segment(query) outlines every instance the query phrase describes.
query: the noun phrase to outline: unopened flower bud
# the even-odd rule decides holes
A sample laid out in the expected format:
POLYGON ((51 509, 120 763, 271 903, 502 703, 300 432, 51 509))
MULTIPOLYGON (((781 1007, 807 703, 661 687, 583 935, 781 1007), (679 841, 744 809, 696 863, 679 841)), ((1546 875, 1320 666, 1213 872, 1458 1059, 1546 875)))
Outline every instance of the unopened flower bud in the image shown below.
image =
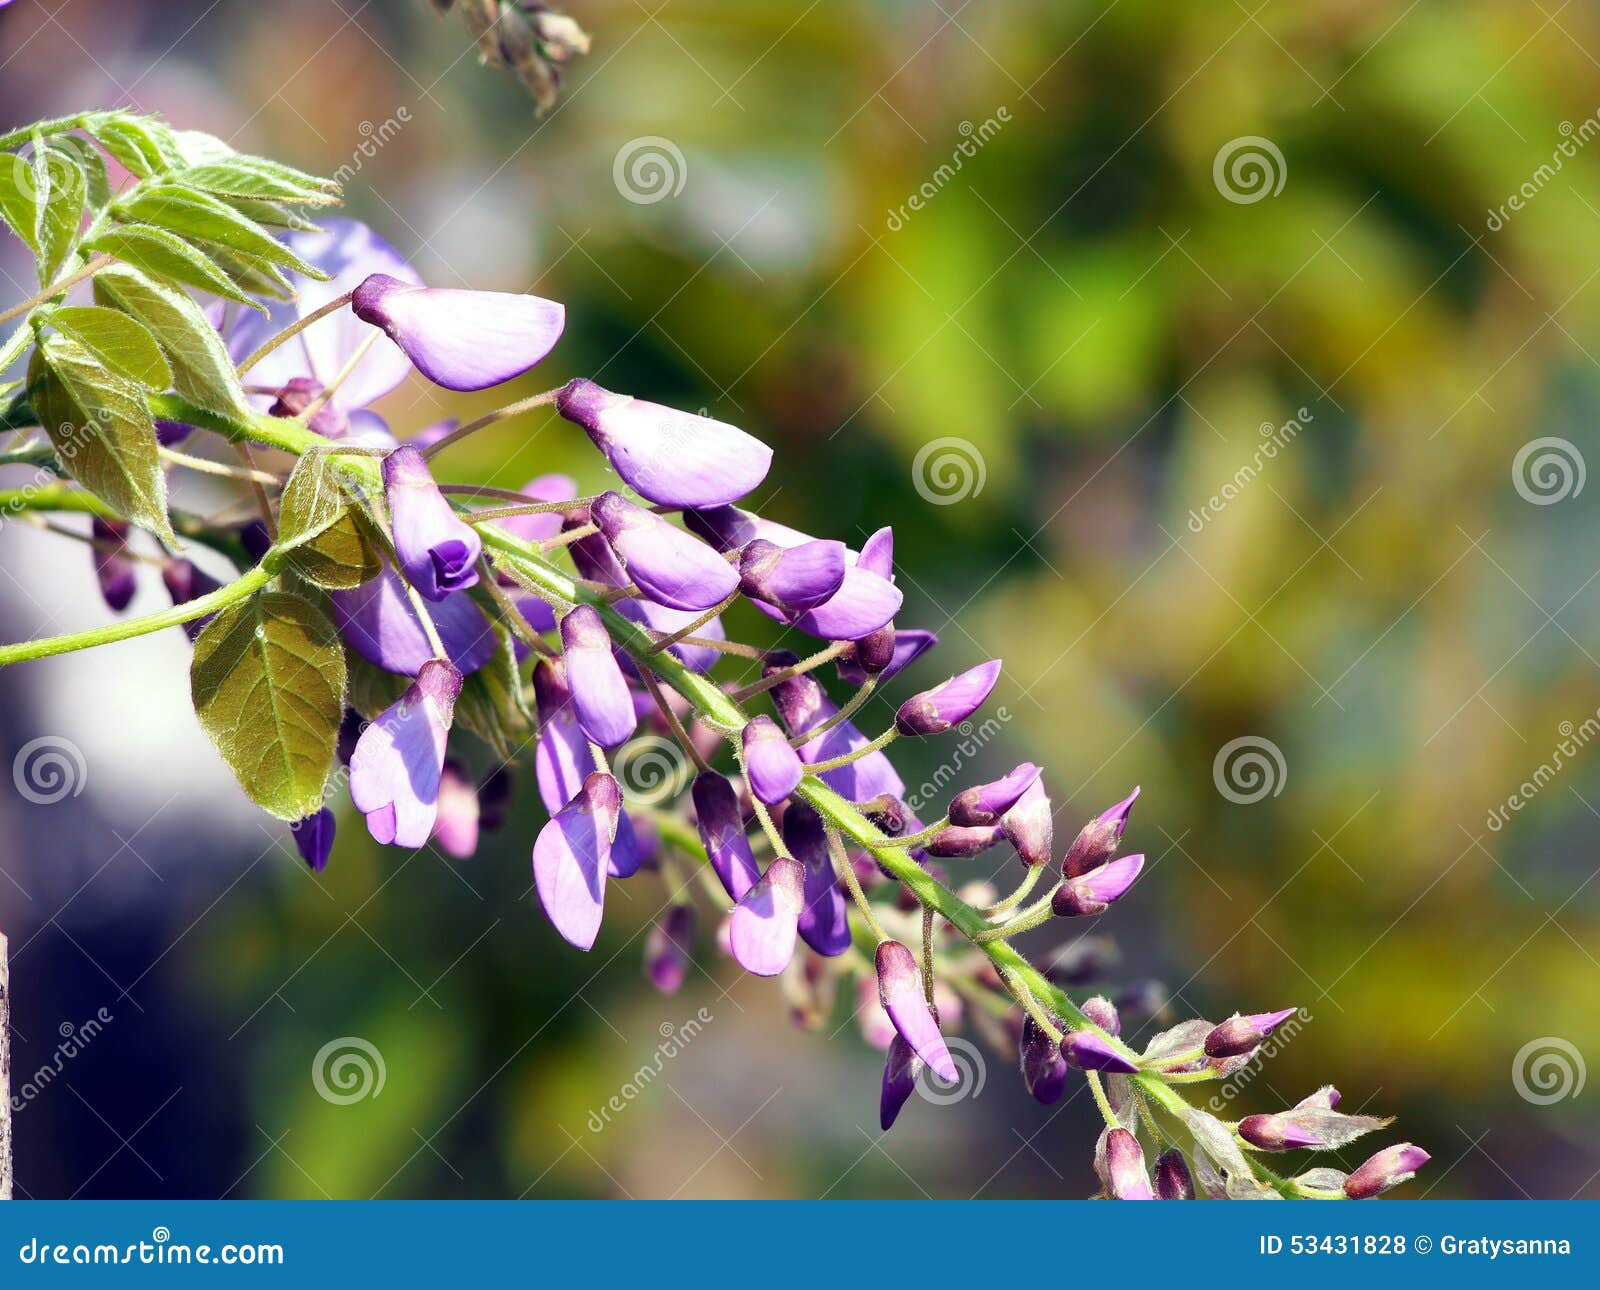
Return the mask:
POLYGON ((876 954, 876 964, 880 1001, 896 1030, 919 1056, 946 1082, 955 1082, 959 1075, 925 995, 920 970, 912 951, 900 941, 886 940, 879 944, 876 954))
POLYGON ((804 772, 803 764, 781 729, 769 716, 761 715, 751 720, 744 728, 741 739, 744 764, 751 791, 764 804, 771 806, 786 799, 793 792, 804 772))
POLYGON ((1344 1185, 1345 1195, 1351 1199, 1366 1199, 1380 1194, 1410 1179, 1431 1158, 1427 1152, 1413 1144, 1403 1143, 1381 1150, 1350 1174, 1344 1185))
POLYGON ((1080 877, 1064 881, 1052 896, 1052 911, 1058 916, 1092 916, 1100 914, 1127 892, 1141 871, 1144 863, 1143 854, 1135 854, 1117 859, 1080 877))
POLYGON ((912 817, 906 804, 897 797, 884 793, 866 802, 856 804, 862 815, 889 837, 897 837, 906 832, 912 817))
POLYGON ((1110 1130, 1105 1141, 1104 1182, 1108 1196, 1123 1200, 1153 1200, 1155 1196, 1144 1163, 1143 1152, 1135 1136, 1126 1129, 1118 1127, 1110 1130))
POLYGON ((1049 1105, 1059 1100, 1066 1082, 1068 1067, 1061 1054, 1060 1045, 1029 1016, 1024 1019, 1018 1047, 1022 1078, 1031 1095, 1041 1104, 1049 1105))
POLYGON ((798 921, 803 910, 805 873, 802 865, 790 857, 778 856, 771 861, 765 873, 743 896, 729 918, 729 939, 733 956, 747 972, 760 976, 777 976, 788 966, 793 957, 798 931, 798 921))
POLYGON ((1137 1065, 1112 1046, 1106 1039, 1091 1031, 1073 1031, 1065 1035, 1061 1042, 1061 1052, 1068 1065, 1080 1070, 1114 1073, 1133 1073, 1137 1071, 1137 1065))
POLYGON ((1155 1190, 1158 1198, 1164 1200, 1181 1200, 1194 1199, 1196 1194, 1192 1177, 1182 1152, 1171 1148, 1158 1157, 1155 1167, 1155 1190))
POLYGON ((1296 1007, 1269 1013, 1245 1015, 1237 1014, 1214 1028, 1204 1040, 1204 1052, 1210 1058, 1226 1058, 1248 1053, 1261 1044, 1275 1029, 1296 1012, 1296 1007))
POLYGON ((1282 1151, 1304 1148, 1314 1148, 1326 1145, 1318 1134, 1288 1117, 1274 1114, 1254 1114, 1243 1118, 1238 1124, 1238 1133, 1247 1142, 1265 1151, 1282 1151))
POLYGON ((1069 848, 1063 862, 1063 873, 1066 878, 1076 878, 1105 863, 1116 854, 1133 805, 1140 793, 1137 786, 1128 797, 1098 815, 1082 829, 1069 848))
POLYGON ((946 858, 969 858, 980 854, 998 844, 1003 838, 1002 832, 998 825, 979 827, 960 827, 952 825, 939 830, 928 842, 926 848, 928 854, 946 858))
POLYGON ((942 684, 909 698, 897 711, 895 724, 901 735, 920 736, 941 734, 967 719, 982 706, 997 682, 1001 668, 1001 660, 990 660, 951 678, 942 684))
POLYGON ((880 1125, 883 1131, 889 1131, 914 1089, 924 1063, 907 1042, 898 1034, 894 1034, 888 1043, 880 1100, 880 1125))
POLYGON ((948 813, 952 824, 960 826, 985 826, 997 824, 1039 779, 1041 768, 1034 763, 1023 763, 1000 779, 965 790, 951 801, 948 813))
POLYGON ((846 568, 846 546, 838 541, 809 541, 787 549, 764 539, 757 539, 746 545, 741 554, 739 569, 741 590, 745 596, 788 614, 799 614, 826 602, 838 592, 844 580, 846 568))
POLYGON ((1051 802, 1044 789, 1042 780, 1035 780, 1002 818, 1001 827, 1025 864, 1034 867, 1048 863, 1052 859, 1053 836, 1053 818, 1051 802))
POLYGON ((1094 996, 1084 1002, 1081 1009, 1085 1016, 1100 1029, 1111 1036, 1119 1036, 1121 1031, 1120 1017, 1116 1008, 1105 996, 1094 996))

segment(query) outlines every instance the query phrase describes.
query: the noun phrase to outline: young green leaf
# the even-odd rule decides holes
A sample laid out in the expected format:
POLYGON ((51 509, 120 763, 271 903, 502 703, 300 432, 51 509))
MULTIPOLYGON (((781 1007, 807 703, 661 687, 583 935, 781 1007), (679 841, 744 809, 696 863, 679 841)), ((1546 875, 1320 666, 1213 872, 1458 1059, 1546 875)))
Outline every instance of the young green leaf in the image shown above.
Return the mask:
POLYGON ((64 466, 82 485, 127 518, 147 528, 171 548, 178 545, 167 515, 165 485, 152 418, 139 387, 108 369, 88 348, 62 333, 47 333, 40 338, 29 369, 30 402, 64 466))
POLYGON ((89 205, 97 211, 110 202, 111 192, 109 178, 104 159, 98 149, 87 139, 75 134, 58 134, 52 138, 52 145, 69 154, 85 175, 89 205))
POLYGON ((265 307, 239 290, 228 276, 202 253, 171 232, 153 226, 135 224, 105 229, 84 245, 84 249, 112 255, 161 280, 198 287, 265 312, 265 307))
POLYGON ((305 579, 323 588, 340 589, 356 587, 379 575, 382 569, 363 520, 339 480, 337 464, 325 453, 314 452, 303 455, 282 491, 279 521, 279 545, 286 549, 287 559, 305 579))
POLYGON ((236 156, 225 161, 193 166, 177 173, 172 177, 190 188, 208 192, 221 197, 252 198, 310 206, 332 205, 338 201, 338 185, 254 158, 236 156))
POLYGON ((53 281, 71 253, 80 233, 87 200, 87 186, 83 172, 69 155, 53 148, 45 148, 34 165, 36 179, 41 167, 48 174, 48 196, 39 212, 37 266, 40 284, 45 287, 53 281))
POLYGON ((253 802, 282 820, 298 820, 319 810, 343 712, 346 677, 343 648, 335 628, 323 611, 307 597, 281 592, 263 592, 221 611, 197 638, 191 672, 191 694, 200 723, 253 802))
POLYGON ((180 159, 173 130, 154 117, 141 117, 122 112, 106 112, 86 118, 82 127, 131 172, 142 178, 167 169, 180 159))
POLYGON ((172 373, 154 337, 147 328, 133 318, 114 309, 96 306, 63 306, 49 311, 44 320, 59 331, 75 339, 113 372, 152 390, 164 390, 172 383, 172 373))
POLYGON ((30 159, 22 155, 6 153, 0 155, 0 217, 32 251, 37 252, 40 196, 30 159))
POLYGON ((301 259, 291 248, 215 197, 164 183, 156 186, 140 185, 128 199, 117 203, 118 214, 134 222, 142 222, 166 228, 187 238, 217 244, 241 255, 285 265, 311 278, 325 279, 328 275, 301 259))
POLYGON ((171 368, 173 389, 188 400, 210 410, 237 415, 247 410, 245 395, 223 341, 196 302, 182 290, 156 281, 130 265, 114 264, 100 271, 93 280, 96 299, 102 304, 121 309, 151 331, 164 350, 171 368))

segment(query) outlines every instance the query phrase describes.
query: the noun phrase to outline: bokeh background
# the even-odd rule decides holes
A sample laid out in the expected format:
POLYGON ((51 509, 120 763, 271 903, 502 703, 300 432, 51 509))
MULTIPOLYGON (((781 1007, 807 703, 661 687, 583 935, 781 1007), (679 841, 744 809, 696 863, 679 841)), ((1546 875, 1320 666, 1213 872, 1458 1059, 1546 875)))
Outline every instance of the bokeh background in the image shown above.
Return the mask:
MULTIPOLYGON (((785 522, 850 540, 892 522, 907 613, 944 639, 923 681, 1000 654, 1004 727, 969 767, 973 779, 1027 757, 1046 764, 1061 837, 1137 782, 1144 790, 1128 840, 1155 864, 1106 926, 1121 950, 1111 985, 1163 982, 1173 1020, 1300 1003, 1312 1017, 1240 1097, 1266 1110, 1329 1080, 1435 1154, 1411 1196, 1600 1195, 1600 1120, 1586 1066, 1600 1058, 1600 750, 1588 747, 1600 702, 1600 486, 1582 487, 1600 395, 1600 17, 1592 6, 1398 0, 834 0, 806 5, 672 0, 572 0, 595 44, 543 121, 508 74, 479 67, 464 29, 420 0, 21 0, 0 14, 0 120, 7 126, 92 105, 133 104, 313 171, 345 171, 349 208, 403 248, 432 283, 533 291, 565 301, 571 322, 559 350, 514 396, 576 375, 741 423, 780 452, 761 503, 785 522)), ((532 803, 470 861, 379 852, 349 816, 327 874, 313 879, 232 784, 187 710, 187 644, 177 632, 0 674, 0 743, 7 762, 41 735, 69 739, 85 758, 78 795, 48 806, 0 792, 0 923, 13 941, 15 1081, 60 1068, 16 1116, 19 1188, 32 1196, 1078 1196, 1090 1192, 1095 1113, 1084 1096, 1037 1108, 1000 1056, 949 1106, 915 1100, 890 1136, 876 1129, 879 1055, 860 1040, 846 999, 821 1034, 795 1029, 776 986, 742 976, 702 937, 690 983, 663 1001, 638 967, 651 893, 614 900, 594 954, 570 952, 527 896, 532 803), (324 1043, 363 1036, 385 1059, 382 1095, 343 1107, 319 1097, 309 1072, 324 1043), (600 1133, 588 1121, 701 1008, 713 1018, 600 1133), (109 1017, 63 1060, 60 1045, 104 1009, 109 1017)), ((0 535, 0 620, 6 640, 103 621, 83 548, 12 523, 0 535)), ((508 486, 556 468, 598 485, 598 463, 571 428, 535 417, 477 437, 457 455, 461 476, 508 486)), ((411 383, 382 409, 403 430, 496 404, 411 383)), ((0 299, 20 299, 27 265, 6 248, 0 299)), ((912 785, 936 770, 933 751, 902 760, 912 785)), ((166 603, 152 573, 134 612, 166 603)))

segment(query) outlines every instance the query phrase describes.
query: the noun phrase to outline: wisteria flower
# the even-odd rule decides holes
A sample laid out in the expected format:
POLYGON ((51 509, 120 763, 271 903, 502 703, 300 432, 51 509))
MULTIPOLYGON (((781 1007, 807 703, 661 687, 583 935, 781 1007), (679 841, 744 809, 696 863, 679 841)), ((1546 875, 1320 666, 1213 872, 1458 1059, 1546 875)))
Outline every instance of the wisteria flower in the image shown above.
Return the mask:
POLYGON ((439 788, 447 737, 462 682, 460 671, 444 660, 432 660, 421 667, 416 680, 400 699, 370 724, 357 743, 350 764, 350 789, 353 803, 366 815, 370 833, 379 842, 414 848, 427 843, 437 817, 439 788))

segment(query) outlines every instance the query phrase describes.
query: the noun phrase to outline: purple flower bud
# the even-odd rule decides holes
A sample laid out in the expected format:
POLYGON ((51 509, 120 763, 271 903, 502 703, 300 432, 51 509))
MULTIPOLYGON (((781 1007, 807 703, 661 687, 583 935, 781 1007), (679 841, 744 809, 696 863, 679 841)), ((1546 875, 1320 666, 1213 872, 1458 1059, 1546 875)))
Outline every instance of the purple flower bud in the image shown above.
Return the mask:
POLYGON ((1127 892, 1143 868, 1144 858, 1143 854, 1132 854, 1108 863, 1078 878, 1066 880, 1058 887, 1052 899, 1052 910, 1058 917, 1091 916, 1100 914, 1127 892))
POLYGON ((360 736, 351 759, 350 790, 354 805, 366 815, 369 830, 377 842, 413 848, 426 844, 437 816, 439 783, 447 737, 462 682, 461 673, 448 662, 433 659, 422 667, 417 678, 401 698, 379 715, 360 736))
POLYGON ((1138 1068, 1134 1062, 1125 1057, 1103 1037, 1091 1031, 1074 1031, 1066 1034, 1061 1041, 1061 1052, 1068 1065, 1080 1070, 1116 1073, 1135 1073, 1138 1068))
POLYGON ((1022 860, 1032 868, 1049 862, 1052 858, 1053 836, 1053 814, 1052 805, 1041 780, 1036 780, 1024 792, 1021 797, 1002 818, 1001 827, 1008 840, 1012 842, 1022 860))
MULTIPOLYGON (((843 766, 823 773, 820 777, 826 785, 851 801, 862 801, 886 794, 904 798, 905 785, 884 753, 876 751, 843 766)), ((813 676, 801 675, 782 682, 772 690, 774 704, 784 726, 792 736, 813 728, 835 715, 839 709, 825 694, 813 676)), ((804 762, 825 761, 858 750, 870 742, 848 719, 822 735, 803 744, 798 751, 804 762)))
POLYGON ((828 958, 843 954, 852 942, 847 906, 834 871, 822 819, 810 806, 798 801, 790 804, 785 811, 781 827, 783 841, 793 858, 802 864, 805 872, 802 909, 798 922, 799 934, 815 952, 828 958))
POLYGON ((970 717, 986 700, 999 678, 1001 660, 991 660, 950 678, 945 683, 911 697, 897 711, 895 725, 902 735, 916 736, 941 734, 970 717))
POLYGON ((1155 1167, 1155 1191, 1160 1200, 1187 1200, 1195 1198, 1195 1186, 1189 1169, 1181 1150, 1171 1149, 1159 1155, 1155 1167))
POLYGON ((611 877, 623 879, 633 876, 641 867, 643 852, 639 845, 632 821, 625 810, 620 810, 618 817, 617 827, 608 859, 608 872, 611 877))
POLYGON ((1120 1017, 1116 1008, 1108 998, 1096 995, 1085 1001, 1081 1009, 1085 1016, 1103 1031, 1112 1036, 1119 1036, 1121 1032, 1120 1017))
POLYGON ((433 839, 444 853, 456 859, 469 859, 477 849, 480 824, 480 811, 477 787, 457 763, 447 760, 441 773, 438 796, 438 813, 432 831, 433 839))
POLYGON ((842 655, 835 667, 840 678, 852 684, 862 684, 872 675, 876 675, 881 684, 908 666, 937 643, 938 639, 934 633, 920 629, 894 630, 891 626, 880 631, 887 631, 893 638, 892 653, 888 663, 874 668, 875 659, 869 659, 866 654, 872 647, 868 642, 875 642, 880 633, 874 633, 856 642, 854 655, 842 655))
POLYGON ((476 566, 482 544, 476 532, 456 515, 432 478, 421 452, 414 445, 404 444, 384 458, 383 474, 392 525, 395 550, 403 572, 416 590, 431 601, 441 601, 447 594, 474 586, 478 580, 476 566))
POLYGON ((621 476, 637 493, 655 503, 675 507, 706 508, 730 503, 757 487, 769 472, 772 449, 733 425, 611 392, 581 377, 567 384, 557 397, 556 408, 563 417, 581 426, 621 476))
POLYGON ((194 432, 195 427, 179 422, 157 419, 154 423, 159 445, 165 447, 173 447, 181 443, 194 432))
POLYGON ((291 823, 290 828, 297 849, 302 859, 314 873, 324 872, 334 841, 336 830, 336 818, 331 810, 325 807, 312 815, 291 823))
POLYGON ((804 869, 798 862, 786 856, 775 857, 761 878, 740 898, 729 919, 729 939, 733 957, 750 973, 761 976, 777 976, 787 967, 793 956, 800 915, 804 906, 804 869))
POLYGON ((902 1037, 895 1033, 888 1044, 880 1098, 880 1127, 886 1133, 891 1127, 914 1090, 924 1064, 902 1037))
MULTIPOLYGON (((433 656, 432 647, 411 600, 396 574, 386 564, 379 576, 358 587, 330 592, 336 621, 344 638, 359 655, 387 671, 414 677, 433 656)), ((458 593, 445 596, 429 609, 430 617, 452 663, 465 675, 478 670, 493 657, 498 643, 490 623, 468 595, 458 593)))
POLYGON ((760 876, 746 833, 737 795, 730 781, 714 771, 706 771, 697 776, 691 791, 699 833, 710 863, 731 898, 736 902, 742 900, 760 876))
POLYGON ((861 567, 859 563, 845 568, 842 583, 834 594, 824 602, 794 617, 791 625, 812 635, 829 640, 858 640, 888 625, 903 604, 903 595, 892 582, 861 567))
POLYGON ((769 806, 784 800, 792 793, 803 775, 803 765, 798 754, 789 744, 787 737, 771 718, 761 715, 750 721, 742 731, 742 752, 750 789, 759 800, 769 806))
POLYGON ((1244 1140, 1261 1149, 1269 1151, 1282 1151, 1301 1148, 1313 1148, 1326 1145, 1317 1133, 1285 1116, 1269 1114, 1254 1114, 1243 1118, 1238 1124, 1238 1133, 1244 1140))
POLYGON ((94 549, 94 561, 99 588, 106 603, 115 612, 120 612, 127 608, 137 590, 134 562, 124 554, 129 533, 129 525, 122 521, 110 521, 95 517, 90 525, 94 541, 107 545, 94 549))
POLYGON ((1427 1152, 1413 1144, 1401 1143, 1381 1150, 1350 1174, 1344 1184, 1345 1195, 1351 1199, 1366 1199, 1380 1194, 1412 1178, 1431 1158, 1427 1152))
POLYGON ((405 353, 415 367, 436 384, 452 390, 475 391, 502 383, 533 367, 554 347, 564 328, 564 306, 532 295, 418 287, 381 273, 370 276, 355 289, 351 307, 356 316, 384 331, 405 353))
POLYGON ((578 794, 542 827, 532 851, 533 877, 542 907, 559 934, 572 945, 586 951, 592 947, 601 924, 605 885, 611 850, 621 812, 621 796, 616 780, 606 773, 597 772, 588 776, 578 794))
POLYGON ((1106 1138, 1104 1151, 1105 1155, 1104 1183, 1108 1194, 1116 1200, 1151 1200, 1156 1197, 1145 1169, 1143 1151, 1133 1133, 1119 1127, 1110 1130, 1106 1138))
POLYGON ((1116 854, 1133 805, 1140 791, 1137 786, 1128 797, 1100 814, 1080 831, 1063 860, 1064 877, 1077 878, 1109 860, 1116 854))
POLYGON ((586 777, 596 769, 593 752, 578 721, 567 680, 564 661, 541 660, 534 668, 532 677, 540 726, 535 752, 536 780, 546 811, 555 814, 579 792, 586 777))
POLYGON ((909 831, 917 831, 909 827, 914 818, 905 803, 895 796, 886 793, 856 805, 860 813, 888 837, 897 837, 909 831))
POLYGON ((952 1083, 958 1080, 959 1074, 939 1029, 939 1024, 925 998, 921 973, 911 950, 901 942, 886 939, 877 947, 876 964, 880 1003, 898 1033, 941 1079, 952 1083))
POLYGON ((974 827, 964 827, 952 825, 939 830, 926 845, 927 854, 944 858, 968 858, 978 855, 996 845, 1003 839, 1003 833, 998 825, 974 827))
POLYGON ((1296 1104, 1294 1110, 1325 1110, 1330 1111, 1336 1108, 1342 1098, 1339 1092, 1333 1085, 1325 1085, 1296 1104))
POLYGON ((613 652, 612 643, 596 608, 586 604, 577 606, 561 621, 560 628, 568 681, 578 719, 589 738, 602 747, 609 748, 622 743, 634 733, 637 721, 632 696, 613 652))
POLYGON ((695 911, 693 905, 675 904, 653 924, 646 940, 644 956, 646 975, 657 990, 666 995, 674 994, 681 988, 691 962, 695 922, 695 911))
MULTIPOLYGON (((219 583, 187 560, 180 559, 168 562, 162 569, 163 582, 175 606, 188 603, 220 588, 219 583)), ((207 615, 201 618, 189 621, 181 625, 192 641, 215 615, 207 615)))
MULTIPOLYGON (((326 389, 322 382, 308 376, 298 376, 291 379, 278 391, 275 401, 268 409, 268 416, 291 419, 300 418, 326 389)), ((323 437, 336 440, 344 437, 349 431, 348 416, 338 404, 330 399, 321 404, 305 423, 308 429, 323 437)))
MULTIPOLYGON (((563 525, 562 513, 551 511, 512 516, 497 521, 500 527, 524 541, 535 543, 545 541, 559 535, 563 525)), ((534 502, 560 502, 577 498, 577 484, 571 477, 563 474, 546 474, 532 480, 519 490, 534 502)))
POLYGON ((738 573, 721 557, 696 538, 613 492, 606 492, 592 503, 590 514, 628 574, 648 598, 668 608, 690 611, 710 610, 735 593, 739 583, 738 573))
POLYGON ((740 587, 744 595, 791 615, 800 614, 825 602, 838 592, 845 578, 847 549, 842 542, 817 540, 786 548, 764 539, 756 539, 744 547, 740 560, 740 587))
POLYGON ((1042 769, 1034 763, 1023 763, 999 780, 967 789, 951 800, 948 813, 952 824, 960 826, 985 826, 997 824, 1039 778, 1042 769))
POLYGON ((1024 1018, 1019 1045, 1019 1055, 1022 1077, 1031 1095, 1041 1104, 1048 1105, 1058 1101, 1064 1089, 1069 1068, 1061 1055, 1060 1046, 1030 1017, 1024 1018))
POLYGON ((1226 1058, 1248 1053, 1259 1045, 1284 1021, 1295 1014, 1297 1008, 1290 1007, 1276 1012, 1246 1015, 1236 1014, 1210 1031, 1204 1042, 1204 1052, 1210 1058, 1226 1058))

